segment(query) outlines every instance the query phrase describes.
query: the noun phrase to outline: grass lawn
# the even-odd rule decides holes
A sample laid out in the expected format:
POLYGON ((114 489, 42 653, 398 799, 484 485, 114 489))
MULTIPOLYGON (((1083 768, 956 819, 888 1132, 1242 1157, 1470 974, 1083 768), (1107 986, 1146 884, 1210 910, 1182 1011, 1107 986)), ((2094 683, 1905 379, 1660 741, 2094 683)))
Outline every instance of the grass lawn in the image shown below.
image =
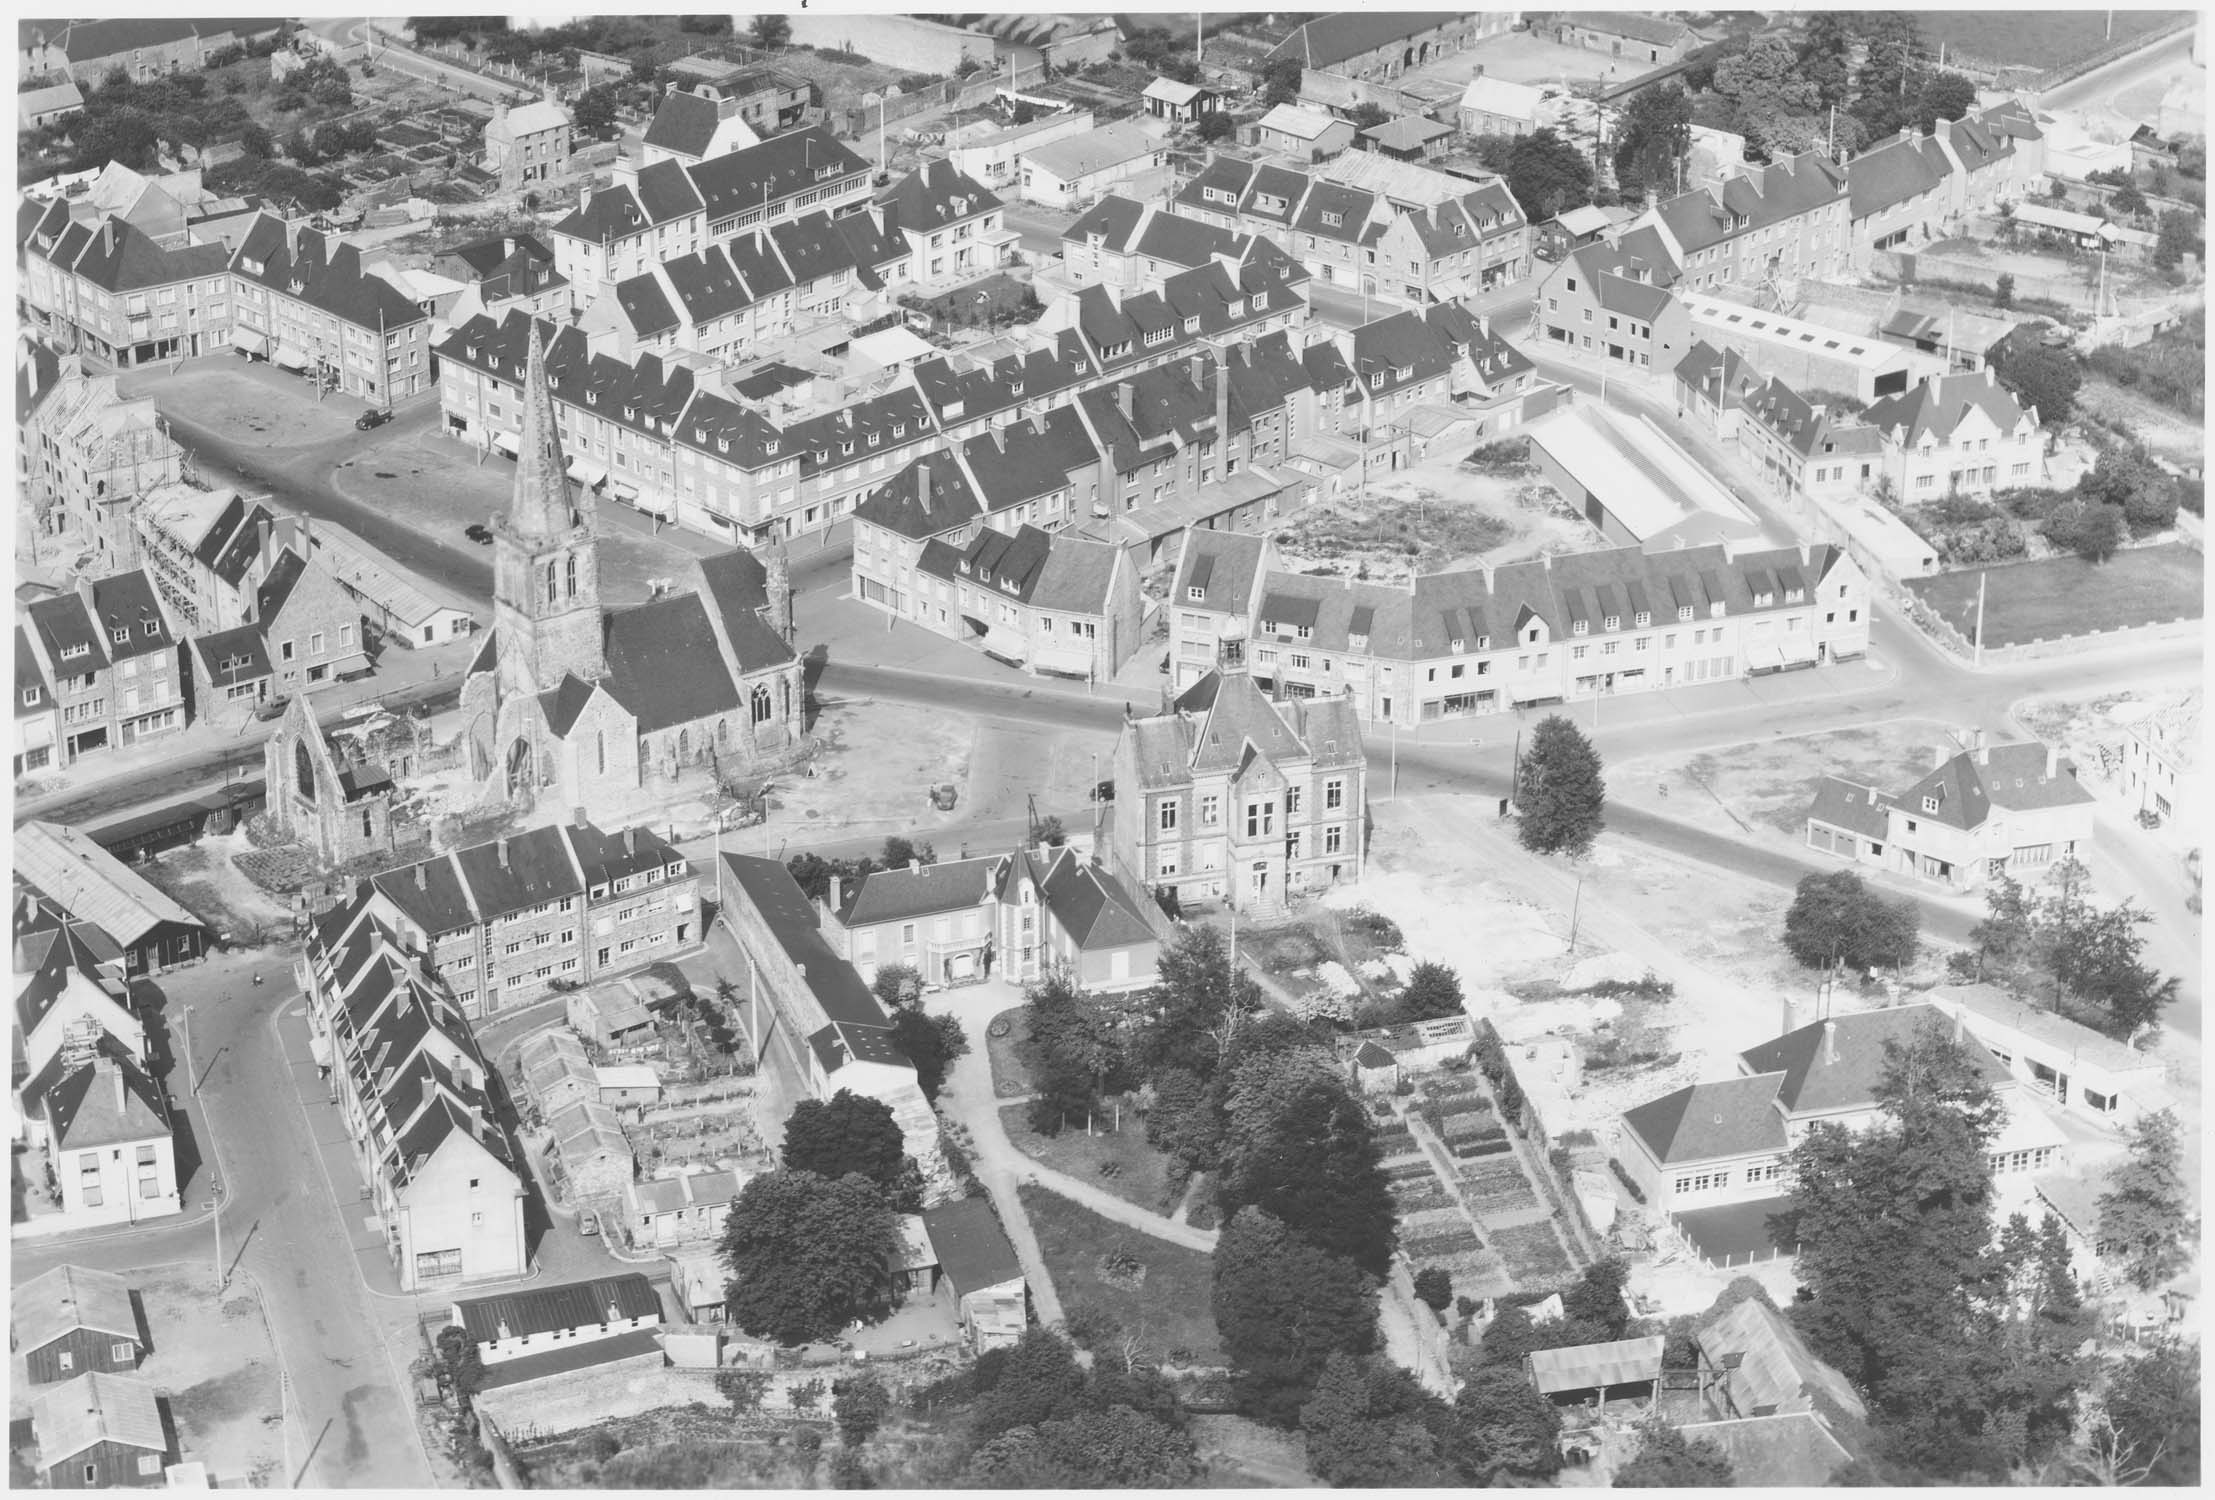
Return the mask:
POLYGON ((1977 61, 2050 69, 2057 67, 2156 28, 2176 15, 2174 11, 2014 10, 1917 11, 1916 19, 1926 44, 1934 51, 1941 42, 1977 61))
POLYGON ((1163 1204, 1167 1189, 1167 1157, 1146 1143, 1143 1124, 1130 1109, 1123 1110, 1120 1131, 1113 1130, 1114 1110, 1096 1124, 1098 1133, 1087 1135, 1081 1121, 1052 1138, 1036 1134, 1027 1126, 1027 1105, 1002 1106, 1002 1124, 1015 1148, 1044 1165, 1084 1181, 1148 1211, 1168 1214, 1177 1206, 1163 1204))
MULTIPOLYGON (((2122 551, 2102 565, 2070 557, 1986 569, 1985 644, 2003 646, 2202 616, 2205 559, 2198 552, 2174 544, 2122 551)), ((1968 638, 1975 623, 1979 573, 1964 571, 1907 580, 1908 587, 1968 638)))
POLYGON ((1222 1353, 1212 1314, 1212 1258, 1209 1254, 1166 1243, 1112 1222, 1059 1195, 1025 1183, 1017 1190, 1064 1310, 1087 1304, 1104 1309, 1127 1330, 1141 1330, 1147 1341, 1163 1351, 1188 1350, 1195 1364, 1220 1365, 1222 1353), (1122 1254, 1136 1259, 1136 1269, 1125 1275, 1111 1269, 1108 1261, 1122 1254))
POLYGON ((987 1026, 986 1044, 996 1098, 1020 1097, 1032 1091, 1031 1058, 1025 1007, 1018 1005, 998 1014, 987 1026), (1006 1035, 998 1035, 1002 1022, 1006 1022, 1006 1035))
POLYGON ((1691 758, 1679 770, 1683 779, 1705 790, 1745 822, 1772 827, 1796 841, 1804 834, 1805 814, 1820 778, 1833 775, 1886 789, 1910 784, 1929 770, 1932 747, 1944 740, 1945 728, 1934 722, 1908 720, 1862 728, 1745 743, 1691 758))

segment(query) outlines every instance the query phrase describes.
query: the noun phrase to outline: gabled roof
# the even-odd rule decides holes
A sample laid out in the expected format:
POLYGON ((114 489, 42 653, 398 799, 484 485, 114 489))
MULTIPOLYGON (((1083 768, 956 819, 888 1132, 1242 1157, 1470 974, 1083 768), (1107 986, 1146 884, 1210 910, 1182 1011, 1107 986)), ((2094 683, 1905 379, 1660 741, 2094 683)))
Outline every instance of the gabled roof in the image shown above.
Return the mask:
POLYGON ((1158 935, 1128 891, 1114 875, 1064 848, 1059 855, 1041 888, 1043 899, 1054 918, 1081 951, 1097 951, 1159 940, 1158 935))
POLYGON ((713 608, 731 644, 739 671, 748 674, 791 663, 796 657, 794 649, 763 616, 769 606, 768 573, 762 561, 746 548, 736 548, 701 558, 697 563, 707 603, 713 608))
POLYGON ((156 1454, 167 1454, 167 1443, 153 1383, 135 1376, 92 1371, 39 1393, 32 1401, 31 1424, 37 1439, 39 1465, 49 1472, 104 1441, 156 1454))
POLYGON ((1854 219, 1866 218, 1938 187, 1946 174, 1942 156, 1934 163, 1935 151, 1925 152, 1926 139, 1917 137, 1893 140, 1853 158, 1846 167, 1851 191, 1850 213, 1854 219))
POLYGON ((1692 33, 1684 23, 1659 15, 1647 13, 1571 13, 1560 16, 1556 24, 1584 29, 1607 35, 1614 35, 1656 46, 1674 46, 1691 38, 1692 33))
POLYGON ((2094 798, 2076 778, 2074 762, 2055 756, 2049 774, 2047 747, 2037 742, 2020 742, 1976 752, 1961 751, 1896 797, 1896 804, 1912 816, 1926 817, 1966 831, 1980 827, 1994 807, 2013 812, 2090 804, 2094 798))
POLYGON ((912 871, 904 868, 875 871, 844 884, 836 919, 846 928, 892 921, 903 921, 976 908, 993 896, 1004 856, 993 856, 926 865, 912 871))
POLYGON ((17 875, 78 919, 95 923, 125 948, 133 947, 164 923, 200 930, 204 925, 172 899, 98 845, 81 829, 31 820, 15 828, 14 864, 17 875))
POLYGON ((600 684, 636 718, 640 733, 651 733, 739 707, 739 690, 725 665, 704 603, 696 593, 681 593, 606 613, 604 652, 609 671, 600 684))
POLYGON ((1003 205, 1001 198, 957 168, 948 158, 928 160, 893 183, 876 201, 897 215, 897 223, 903 229, 927 232, 983 215, 1003 205))
POLYGON ((1258 128, 1279 133, 1304 141, 1315 142, 1332 128, 1344 124, 1325 112, 1283 102, 1269 110, 1258 123, 1258 128))
POLYGON ((922 540, 966 525, 983 513, 983 507, 964 472, 951 456, 943 453, 912 461, 901 474, 863 499, 854 509, 855 521, 876 524, 910 540, 922 540))
POLYGON ((1135 121, 1120 121, 1086 134, 1059 139, 1023 153, 1025 165, 1050 174, 1062 182, 1074 182, 1165 149, 1162 140, 1135 121))
POLYGON ((659 1297, 646 1275, 632 1272, 546 1287, 535 1287, 476 1298, 456 1299, 453 1310, 472 1342, 482 1344, 552 1332, 603 1326, 611 1322, 643 1317, 659 1319, 663 1313, 659 1297))
POLYGON ((868 172, 868 164, 826 128, 812 125, 708 160, 688 169, 688 176, 710 220, 761 208, 765 200, 772 204, 821 184, 868 172))
POLYGON ((968 1197, 925 1210, 921 1217, 939 1266, 959 1297, 1025 1279, 1021 1263, 988 1199, 968 1197))
POLYGON ((244 625, 228 630, 208 633, 192 639, 189 645, 202 664, 202 669, 211 687, 223 688, 269 676, 272 670, 266 642, 259 626, 244 625))
POLYGON ((37 1351, 72 1332, 81 1329, 139 1343, 138 1319, 130 1301, 130 1286, 121 1275, 105 1270, 63 1263, 15 1287, 11 1301, 11 1336, 15 1347, 27 1353, 37 1351))
POLYGON ((104 634, 106 649, 112 662, 157 653, 173 652, 177 643, 162 612, 153 585, 144 569, 135 569, 96 581, 92 586, 94 615, 104 634), (127 639, 120 642, 114 639, 116 631, 125 632, 127 639))
POLYGON ((1270 50, 1268 61, 1294 57, 1306 68, 1326 69, 1381 47, 1388 47, 1448 24, 1454 18, 1451 13, 1367 11, 1331 13, 1305 22, 1270 50))
POLYGON ((786 957, 805 971, 809 995, 828 1023, 860 1031, 877 1030, 889 1034, 889 1019, 880 1003, 850 965, 838 956, 821 934, 816 910, 782 863, 761 857, 725 853, 723 859, 728 879, 753 905, 786 957))
POLYGON ((1893 800, 1876 789, 1833 776, 1823 776, 1819 782, 1807 815, 1809 820, 1844 829, 1868 839, 1881 842, 1888 838, 1889 809, 1893 800))
POLYGON ((1509 118, 1535 121, 1543 95, 1539 88, 1481 74, 1470 80, 1459 101, 1461 109, 1498 115, 1509 118))
POLYGON ((1364 130, 1360 133, 1382 148, 1396 150, 1414 150, 1437 138, 1455 133, 1455 127, 1424 117, 1413 116, 1398 118, 1364 130))
MULTIPOLYGON (((1780 1107, 1791 1117, 1870 1107, 1885 1067, 1885 1043, 1907 1045, 1921 1026, 1931 1022, 1953 1033, 1959 1027, 1934 1006, 1919 1003, 1885 1010, 1846 1014, 1804 1026, 1740 1054, 1742 1070, 1751 1075, 1783 1073, 1775 1088, 1780 1107)), ((2007 1084, 2010 1074, 1981 1044, 1970 1039, 1965 1048, 1978 1070, 1994 1085, 2007 1084)))
POLYGON ((1981 411, 2003 433, 2012 434, 2028 413, 1988 369, 1972 373, 1923 378, 1913 389, 1875 401, 1862 416, 1868 425, 1886 430, 1906 446, 1915 447, 1926 439, 1942 444, 1950 442, 1961 421, 1973 411, 1981 411))
POLYGON ((1775 1103, 1783 1073, 1772 1073, 1694 1084, 1624 1112, 1623 1119, 1664 1167, 1768 1152, 1781 1153, 1789 1147, 1784 1120, 1775 1103))
POLYGON ((127 1058, 108 1051, 64 1074, 44 1093, 45 1117, 59 1148, 89 1150, 168 1138, 171 1130, 163 1114, 161 1095, 156 1085, 127 1058))

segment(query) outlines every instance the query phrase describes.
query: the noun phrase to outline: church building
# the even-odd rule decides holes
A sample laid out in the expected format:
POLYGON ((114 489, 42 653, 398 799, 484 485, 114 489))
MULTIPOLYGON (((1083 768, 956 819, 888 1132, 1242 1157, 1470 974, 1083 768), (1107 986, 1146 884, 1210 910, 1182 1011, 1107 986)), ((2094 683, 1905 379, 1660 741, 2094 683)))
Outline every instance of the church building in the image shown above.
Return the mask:
POLYGON ((566 819, 579 812, 614 827, 649 794, 658 799, 783 764, 802 748, 803 669, 793 645, 792 587, 782 551, 763 561, 742 548, 697 560, 693 589, 665 592, 642 604, 605 609, 600 602, 594 498, 568 477, 536 323, 527 354, 521 440, 510 509, 494 522, 494 623, 470 668, 460 700, 469 767, 483 801, 566 819))

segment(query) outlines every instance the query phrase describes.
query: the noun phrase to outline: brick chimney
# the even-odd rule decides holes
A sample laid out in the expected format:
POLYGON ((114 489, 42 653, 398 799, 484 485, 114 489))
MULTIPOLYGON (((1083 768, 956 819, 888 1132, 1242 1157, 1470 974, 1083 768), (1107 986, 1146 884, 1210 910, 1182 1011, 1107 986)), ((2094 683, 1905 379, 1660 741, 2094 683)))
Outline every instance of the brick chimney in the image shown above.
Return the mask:
POLYGON ((919 461, 916 466, 918 499, 920 507, 926 515, 932 510, 931 480, 931 465, 926 461, 919 461))
POLYGON ((505 836, 500 836, 496 842, 497 857, 500 868, 504 870, 508 869, 510 865, 509 854, 509 839, 505 836))
POLYGON ((841 909, 843 905, 842 895, 843 877, 835 874, 830 879, 828 895, 830 908, 834 913, 841 909))
POLYGON ((1823 1060, 1826 1065, 1835 1065, 1838 1060, 1836 1044, 1836 1023, 1827 1019, 1823 1024, 1823 1060))

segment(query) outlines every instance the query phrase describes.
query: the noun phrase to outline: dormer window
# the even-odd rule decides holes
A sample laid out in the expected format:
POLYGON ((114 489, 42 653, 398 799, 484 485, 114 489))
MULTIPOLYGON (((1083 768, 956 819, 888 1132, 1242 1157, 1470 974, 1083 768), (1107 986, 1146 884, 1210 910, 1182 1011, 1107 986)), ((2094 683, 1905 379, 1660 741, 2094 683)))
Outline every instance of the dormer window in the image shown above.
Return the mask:
POLYGON ((1774 594, 1767 592, 1763 592, 1756 595, 1754 601, 1755 607, 1760 608, 1770 607, 1774 602, 1774 594))
POLYGON ((1680 622, 1688 622, 1692 620, 1694 612, 1692 606, 1686 605, 1678 608, 1677 617, 1680 622))
MULTIPOLYGON (((773 457, 777 455, 780 445, 778 440, 772 439, 764 442, 764 449, 765 455, 773 457)), ((727 441, 725 445, 727 451, 727 441)))
POLYGON ((1194 585, 1189 587, 1188 594, 1189 599, 1196 602, 1204 602, 1206 598, 1206 590, 1204 586, 1194 585))
MULTIPOLYGON (((907 425, 903 422, 896 422, 893 426, 893 435, 896 439, 904 437, 907 425)), ((771 444, 769 450, 772 454, 775 450, 775 445, 771 444)))
POLYGON ((868 436, 868 445, 873 448, 881 445, 882 433, 873 431, 868 436))
POLYGON ((1024 394, 1024 384, 1020 381, 1011 381, 1009 388, 1011 396, 1020 397, 1024 394))
POLYGON ((1343 226, 1343 213, 1338 211, 1331 211, 1325 210, 1322 215, 1322 219, 1325 226, 1334 228, 1343 226))
POLYGON ((1921 800, 1923 811, 1927 813, 1936 813, 1940 807, 1939 798, 1934 795, 1926 795, 1921 800))
POLYGON ((65 646, 60 653, 61 659, 66 661, 82 658, 90 654, 90 645, 83 642, 69 646, 65 646))
MULTIPOLYGON (((1149 346, 1156 346, 1168 342, 1174 331, 1170 326, 1147 332, 1144 341, 1149 346)), ((1110 350, 1111 355, 1128 346, 1117 346, 1117 350, 1110 350)))
POLYGON ((586 394, 587 405, 596 406, 598 397, 596 391, 588 390, 586 394))
POLYGON ((853 440, 849 439, 843 441, 840 446, 840 450, 841 456, 851 456, 855 450, 855 444, 853 440))
POLYGON ((628 421, 636 419, 636 407, 629 405, 625 405, 623 409, 623 418, 628 421))
POLYGON ((1652 620, 1651 612, 1639 611, 1634 615, 1634 624, 1636 628, 1645 628, 1651 624, 1652 620))
POLYGON ((1382 372, 1377 372, 1371 376, 1371 389, 1376 390, 1382 390, 1386 375, 1382 372))
POLYGON ((1229 315, 1235 318, 1243 316, 1246 309, 1245 298, 1231 299, 1228 307, 1229 315))
POLYGON ((1200 320, 1196 315, 1184 320, 1183 328, 1186 333, 1198 333, 1200 325, 1200 320))
POLYGON ((729 438, 720 436, 717 440, 717 449, 719 453, 727 454, 730 450, 729 438))
POLYGON ((1604 631, 1613 632, 1620 629, 1620 617, 1616 615, 1609 615, 1604 618, 1604 631))
POLYGON ((1589 633, 1589 621, 1580 619, 1573 622, 1571 634, 1581 636, 1589 633))

